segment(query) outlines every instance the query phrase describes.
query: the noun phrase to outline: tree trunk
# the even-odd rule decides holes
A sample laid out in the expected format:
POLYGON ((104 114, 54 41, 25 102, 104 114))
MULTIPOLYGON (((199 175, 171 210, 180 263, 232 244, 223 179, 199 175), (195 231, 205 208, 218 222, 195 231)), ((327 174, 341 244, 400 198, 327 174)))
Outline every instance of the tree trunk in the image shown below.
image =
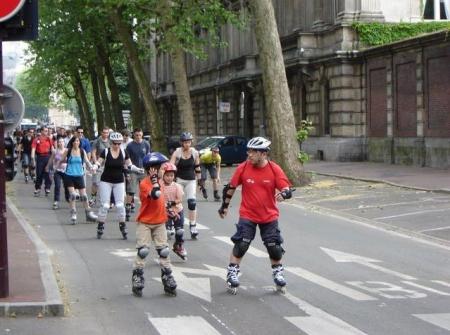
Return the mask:
POLYGON ((299 185, 303 184, 307 182, 303 168, 298 159, 299 147, 296 137, 295 120, 291 102, 285 69, 283 56, 273 6, 271 0, 260 0, 249 2, 255 25, 255 34, 259 52, 259 61, 262 72, 263 83, 266 107, 267 113, 270 123, 269 131, 272 143, 272 149, 271 153, 293 183, 299 185))
POLYGON ((89 66, 89 71, 91 79, 91 83, 94 101, 95 108, 96 110, 97 130, 98 134, 100 134, 104 126, 104 115, 102 105, 100 98, 98 79, 98 76, 95 70, 95 68, 91 63, 89 66))
POLYGON ((188 131, 192 133, 195 142, 197 135, 192 107, 186 70, 184 52, 177 37, 169 28, 175 24, 171 12, 172 0, 163 0, 158 3, 157 12, 161 18, 161 25, 164 32, 167 44, 171 46, 170 54, 171 58, 172 66, 173 79, 175 83, 175 88, 177 99, 177 103, 179 112, 182 131, 188 131))
POLYGON ((133 128, 142 127, 143 121, 143 114, 141 100, 139 94, 139 89, 130 64, 127 59, 127 72, 129 84, 129 90, 131 102, 131 117, 133 128))
POLYGON ((190 97, 190 93, 188 83, 185 62, 184 51, 179 47, 171 52, 172 66, 173 76, 175 83, 175 92, 176 90, 178 108, 180 113, 181 119, 182 130, 188 131, 192 133, 194 138, 194 143, 196 139, 197 133, 194 120, 194 116, 190 97))
POLYGON ((144 130, 150 130, 152 135, 152 145, 156 151, 166 150, 165 141, 161 125, 160 117, 157 112, 156 104, 152 94, 150 84, 147 78, 142 64, 138 56, 138 51, 134 41, 133 41, 128 24, 122 18, 122 8, 113 8, 110 12, 111 19, 114 25, 117 30, 118 36, 124 47, 124 50, 129 61, 138 85, 142 97, 144 101, 144 105, 147 113, 147 121, 144 130))
POLYGON ((126 127, 124 123, 121 109, 121 105, 119 95, 119 91, 112 67, 110 61, 109 56, 105 50, 102 46, 99 47, 100 55, 103 60, 104 68, 109 90, 110 91, 111 103, 112 115, 115 122, 116 131, 120 131, 126 127))
MULTIPOLYGON (((111 111, 111 107, 109 99, 107 92, 104 73, 103 68, 103 63, 100 58, 99 53, 97 53, 96 62, 96 72, 98 76, 98 82, 100 95, 103 107, 104 113, 104 118, 105 126, 115 128, 115 126, 112 115, 111 111)), ((99 129, 100 131, 103 129, 99 129)))
POLYGON ((79 108, 81 108, 80 113, 80 122, 86 132, 85 136, 88 138, 93 138, 94 133, 93 124, 93 120, 91 112, 90 114, 89 106, 86 94, 81 77, 78 71, 73 72, 73 78, 74 82, 73 84, 75 92, 77 97, 77 101, 79 104, 79 108))

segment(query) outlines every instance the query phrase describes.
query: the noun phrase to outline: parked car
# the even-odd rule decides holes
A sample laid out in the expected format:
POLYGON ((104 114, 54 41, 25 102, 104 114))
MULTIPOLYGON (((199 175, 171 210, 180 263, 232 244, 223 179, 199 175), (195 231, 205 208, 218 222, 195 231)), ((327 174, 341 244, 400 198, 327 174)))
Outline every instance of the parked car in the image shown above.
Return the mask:
POLYGON ((215 136, 207 137, 201 141, 196 145, 196 149, 199 150, 200 154, 207 148, 219 147, 222 160, 222 164, 230 165, 240 163, 246 160, 247 156, 247 150, 246 145, 248 140, 245 137, 233 135, 228 135, 226 136, 215 136))

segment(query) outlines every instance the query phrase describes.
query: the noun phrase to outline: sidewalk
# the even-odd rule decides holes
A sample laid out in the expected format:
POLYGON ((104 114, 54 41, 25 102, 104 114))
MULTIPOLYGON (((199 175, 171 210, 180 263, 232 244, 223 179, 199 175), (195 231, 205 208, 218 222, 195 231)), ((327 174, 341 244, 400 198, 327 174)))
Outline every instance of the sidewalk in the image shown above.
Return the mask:
POLYGON ((51 315, 60 316, 64 315, 64 306, 62 302, 49 256, 49 252, 47 248, 31 226, 22 216, 13 203, 8 200, 6 215, 7 221, 9 289, 9 296, 5 298, 0 298, 0 317, 6 316, 25 315, 40 316, 51 315))
POLYGON ((368 162, 336 162, 312 161, 305 164, 305 170, 317 174, 373 182, 381 182, 395 186, 421 190, 450 193, 450 170, 425 167, 407 166, 368 162))

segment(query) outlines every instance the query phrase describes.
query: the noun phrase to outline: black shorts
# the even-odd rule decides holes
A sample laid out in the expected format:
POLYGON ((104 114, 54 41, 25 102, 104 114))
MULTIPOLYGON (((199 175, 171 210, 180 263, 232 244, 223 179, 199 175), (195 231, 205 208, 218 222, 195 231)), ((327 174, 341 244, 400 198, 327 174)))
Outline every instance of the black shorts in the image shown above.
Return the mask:
POLYGON ((85 185, 84 176, 72 176, 65 174, 64 175, 64 183, 65 187, 73 187, 76 189, 84 189, 85 187, 85 185))
POLYGON ((256 229, 258 225, 259 227, 261 238, 266 246, 268 243, 272 243, 283 244, 283 239, 279 229, 277 220, 267 223, 261 224, 252 222, 246 219, 240 218, 236 225, 237 229, 236 233, 230 239, 235 243, 239 241, 243 240, 250 243, 254 239, 256 234, 256 229))

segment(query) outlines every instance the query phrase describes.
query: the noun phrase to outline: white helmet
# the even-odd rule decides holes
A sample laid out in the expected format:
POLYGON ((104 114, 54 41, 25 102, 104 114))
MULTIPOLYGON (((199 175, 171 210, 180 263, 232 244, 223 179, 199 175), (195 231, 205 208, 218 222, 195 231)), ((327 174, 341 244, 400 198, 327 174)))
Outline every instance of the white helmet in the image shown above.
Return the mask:
POLYGON ((271 141, 268 140, 262 137, 256 137, 251 139, 250 139, 248 143, 247 144, 247 149, 251 149, 265 151, 269 151, 270 149, 270 147, 271 141))
POLYGON ((123 137, 121 133, 117 132, 112 132, 110 135, 110 140, 114 142, 123 141, 123 137))

